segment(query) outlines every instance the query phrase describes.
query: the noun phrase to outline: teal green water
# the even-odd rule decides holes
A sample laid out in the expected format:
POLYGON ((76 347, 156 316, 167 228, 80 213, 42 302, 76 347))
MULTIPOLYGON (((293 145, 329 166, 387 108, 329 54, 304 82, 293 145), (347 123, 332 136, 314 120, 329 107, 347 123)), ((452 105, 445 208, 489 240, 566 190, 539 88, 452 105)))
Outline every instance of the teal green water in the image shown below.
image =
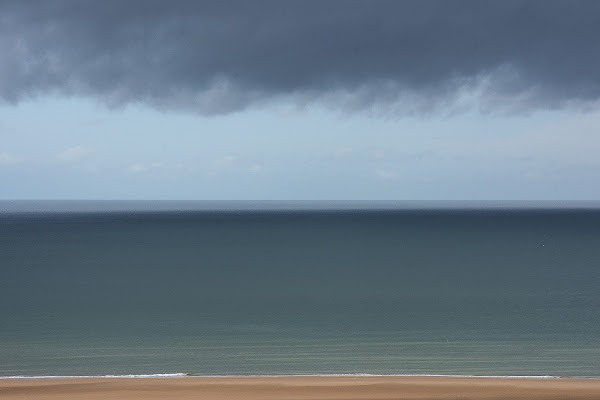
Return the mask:
POLYGON ((348 373, 600 376, 600 211, 592 209, 519 210, 428 209, 274 211, 262 210, 127 212, 33 213, 2 213, 0 217, 0 376, 143 374, 178 372, 209 375, 252 374, 325 374, 348 373))

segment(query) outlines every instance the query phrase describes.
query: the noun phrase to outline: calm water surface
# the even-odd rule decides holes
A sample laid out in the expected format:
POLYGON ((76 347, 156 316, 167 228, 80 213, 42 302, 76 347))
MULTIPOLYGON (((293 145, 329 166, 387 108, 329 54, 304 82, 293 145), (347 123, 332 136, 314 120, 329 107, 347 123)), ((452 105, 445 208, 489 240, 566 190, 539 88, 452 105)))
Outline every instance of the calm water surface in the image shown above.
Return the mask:
POLYGON ((0 376, 140 374, 179 372, 198 374, 300 374, 343 373, 600 376, 600 209, 591 208, 523 208, 403 207, 292 207, 235 207, 179 209, 163 204, 163 208, 104 209, 88 206, 73 211, 69 204, 54 203, 54 210, 5 206, 0 216, 0 376))

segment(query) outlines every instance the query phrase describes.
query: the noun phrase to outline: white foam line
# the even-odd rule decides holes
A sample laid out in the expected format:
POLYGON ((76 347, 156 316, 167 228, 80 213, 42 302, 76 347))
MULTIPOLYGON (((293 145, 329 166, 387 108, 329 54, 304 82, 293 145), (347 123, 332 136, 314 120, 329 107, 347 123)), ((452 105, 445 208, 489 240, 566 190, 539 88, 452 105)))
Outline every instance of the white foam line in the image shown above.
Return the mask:
POLYGON ((0 379, 75 379, 90 378, 94 379, 111 378, 122 378, 126 379, 135 378, 180 378, 184 377, 189 378, 266 378, 289 377, 429 377, 452 378, 483 378, 506 379, 570 379, 574 378, 581 379, 600 379, 600 377, 566 377, 550 375, 457 375, 435 374, 381 374, 359 373, 333 374, 292 374, 270 375, 198 375, 182 373, 159 373, 157 374, 135 374, 113 375, 71 375, 27 376, 23 375, 13 376, 0 376, 0 379))
POLYGON ((183 373, 160 373, 158 374, 136 374, 114 375, 68 375, 60 376, 62 375, 40 376, 27 376, 23 375, 15 376, 0 376, 0 379, 64 379, 101 378, 165 378, 180 377, 184 377, 189 376, 183 373))
POLYGON ((359 373, 349 373, 345 374, 292 374, 270 375, 198 375, 190 374, 186 376, 202 378, 202 377, 211 378, 248 378, 259 377, 263 378, 278 377, 445 377, 468 378, 500 378, 523 379, 561 379, 561 376, 545 375, 456 375, 434 374, 381 374, 359 373))

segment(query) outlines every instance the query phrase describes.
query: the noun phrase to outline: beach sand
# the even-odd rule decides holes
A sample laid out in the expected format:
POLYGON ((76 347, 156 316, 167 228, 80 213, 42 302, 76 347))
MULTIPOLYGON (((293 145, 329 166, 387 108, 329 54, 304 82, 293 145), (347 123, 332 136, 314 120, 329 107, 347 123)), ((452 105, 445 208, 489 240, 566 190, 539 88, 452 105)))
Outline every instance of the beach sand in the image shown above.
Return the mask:
POLYGON ((0 379, 0 398, 4 400, 21 399, 120 399, 124 400, 143 399, 259 399, 263 400, 342 399, 548 399, 600 399, 600 379, 525 379, 501 378, 432 377, 312 377, 216 377, 156 378, 78 378, 56 379, 0 379))

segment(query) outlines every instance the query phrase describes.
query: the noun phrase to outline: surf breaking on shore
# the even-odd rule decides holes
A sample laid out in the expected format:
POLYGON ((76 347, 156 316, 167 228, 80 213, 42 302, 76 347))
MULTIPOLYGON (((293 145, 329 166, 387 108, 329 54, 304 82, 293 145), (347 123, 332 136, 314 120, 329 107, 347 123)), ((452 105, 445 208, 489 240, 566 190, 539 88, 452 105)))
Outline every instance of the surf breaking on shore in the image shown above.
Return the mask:
POLYGON ((237 375, 221 375, 185 373, 155 373, 153 374, 117 374, 95 375, 51 375, 29 376, 25 375, 5 376, 0 376, 0 379, 92 379, 145 378, 180 378, 184 377, 197 378, 271 378, 280 377, 284 378, 303 377, 430 377, 483 378, 514 379, 563 379, 567 378, 584 379, 600 379, 600 377, 568 377, 549 375, 479 375, 457 374, 453 375, 443 374, 382 374, 360 373, 326 374, 277 374, 237 375))

